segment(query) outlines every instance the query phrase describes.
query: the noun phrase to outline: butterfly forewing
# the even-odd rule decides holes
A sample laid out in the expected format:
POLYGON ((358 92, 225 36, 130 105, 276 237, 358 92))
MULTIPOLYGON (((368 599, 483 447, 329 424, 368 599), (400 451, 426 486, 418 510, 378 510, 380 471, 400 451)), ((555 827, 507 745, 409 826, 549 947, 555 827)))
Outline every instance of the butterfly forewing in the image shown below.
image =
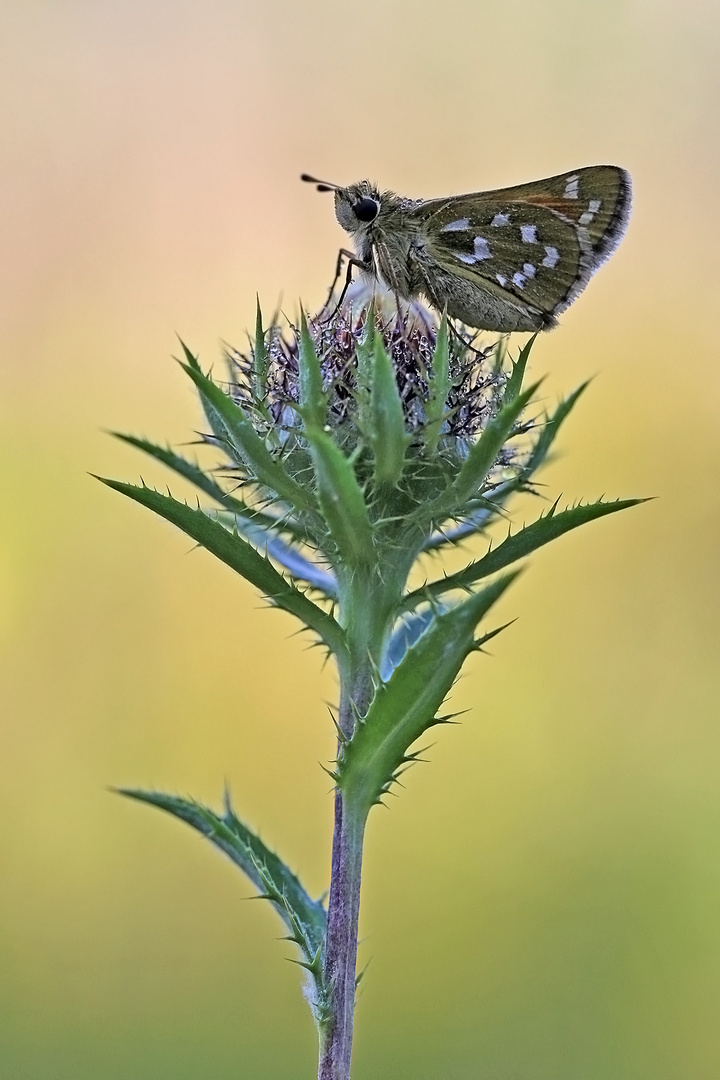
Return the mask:
POLYGON ((494 287, 509 291, 544 310, 550 310, 566 296, 580 273, 583 252, 575 227, 548 211, 503 201, 494 202, 486 201, 481 209, 477 204, 459 219, 451 214, 448 222, 428 238, 428 249, 432 258, 449 271, 469 280, 475 279, 479 276, 494 287), (469 221, 468 229, 460 230, 455 223, 469 221))
POLYGON ((510 294, 551 317, 571 302, 621 238, 629 209, 629 180, 623 170, 613 166, 595 166, 518 186, 427 202, 411 213, 424 223, 418 232, 430 258, 450 273, 490 290, 510 294))
POLYGON ((520 202, 539 208, 544 208, 586 230, 594 254, 601 257, 609 253, 609 240, 619 240, 626 223, 629 210, 630 181, 626 172, 615 166, 592 166, 546 179, 486 194, 515 203, 520 202))

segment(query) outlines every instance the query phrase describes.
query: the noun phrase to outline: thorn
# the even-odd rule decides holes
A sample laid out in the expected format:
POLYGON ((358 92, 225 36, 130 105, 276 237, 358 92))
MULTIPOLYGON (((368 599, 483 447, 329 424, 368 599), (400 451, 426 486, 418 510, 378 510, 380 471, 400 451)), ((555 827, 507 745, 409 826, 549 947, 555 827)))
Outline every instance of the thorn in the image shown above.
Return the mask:
POLYGON ((340 786, 340 782, 341 778, 339 772, 330 770, 320 762, 318 762, 321 768, 334 782, 336 786, 340 786))
POLYGON ((483 653, 487 655, 493 655, 488 653, 483 649, 483 645, 488 641, 495 637, 518 620, 515 618, 495 629, 488 632, 480 638, 476 640, 471 650, 471 651, 483 653))
POLYGON ((230 791, 229 780, 226 776, 224 783, 223 798, 223 804, 225 815, 233 819, 236 817, 232 804, 230 791))
POLYGON ((345 734, 340 727, 332 708, 328 705, 328 711, 330 715, 340 743, 343 748, 349 744, 350 740, 345 734))

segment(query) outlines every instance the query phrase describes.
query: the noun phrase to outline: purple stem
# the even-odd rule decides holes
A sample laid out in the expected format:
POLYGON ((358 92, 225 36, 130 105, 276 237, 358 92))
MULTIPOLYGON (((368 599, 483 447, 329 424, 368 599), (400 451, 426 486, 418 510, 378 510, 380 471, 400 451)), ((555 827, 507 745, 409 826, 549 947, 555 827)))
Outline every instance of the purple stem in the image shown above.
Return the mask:
POLYGON ((318 1080, 349 1080, 356 985, 356 963, 360 896, 364 817, 360 820, 345 807, 342 793, 338 791, 335 796, 335 822, 333 842, 331 886, 328 903, 328 917, 324 974, 331 996, 331 1014, 326 1036, 321 1047, 318 1074, 318 1080))

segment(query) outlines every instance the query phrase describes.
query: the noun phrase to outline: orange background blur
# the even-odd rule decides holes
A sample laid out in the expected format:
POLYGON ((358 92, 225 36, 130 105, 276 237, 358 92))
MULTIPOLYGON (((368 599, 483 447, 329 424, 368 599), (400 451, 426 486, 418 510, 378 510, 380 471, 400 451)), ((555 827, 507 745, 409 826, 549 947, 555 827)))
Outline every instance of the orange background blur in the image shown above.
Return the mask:
POLYGON ((100 429, 115 428, 181 444, 203 423, 189 384, 171 361, 179 332, 207 365, 220 358, 220 338, 242 345, 257 291, 268 313, 282 292, 287 307, 320 305, 342 238, 330 201, 297 181, 302 169, 344 183, 367 176, 408 196, 432 196, 512 184, 592 163, 622 163, 635 177, 635 211, 620 251, 532 356, 550 404, 592 374, 599 375, 562 433, 560 458, 544 473, 550 495, 657 495, 660 499, 590 527, 537 554, 497 616, 521 619, 469 668, 451 703, 470 710, 459 727, 440 731, 430 764, 412 771, 400 798, 370 820, 360 962, 373 958, 358 1011, 356 1080, 715 1080, 720 1074, 720 761, 718 577, 720 427, 718 175, 720 171, 720 9, 714 0, 328 2, 28 0, 0 5, 0 221, 2 512, 0 561, 3 716, 0 731, 0 1076, 5 1080, 297 1080, 314 1075, 314 1034, 278 924, 229 863, 180 823, 107 793, 109 784, 152 785, 217 803, 227 778, 239 812, 321 893, 328 880, 331 797, 319 764, 333 757, 333 680, 284 615, 268 612, 244 583, 169 527, 87 477, 86 470, 184 488, 100 429))

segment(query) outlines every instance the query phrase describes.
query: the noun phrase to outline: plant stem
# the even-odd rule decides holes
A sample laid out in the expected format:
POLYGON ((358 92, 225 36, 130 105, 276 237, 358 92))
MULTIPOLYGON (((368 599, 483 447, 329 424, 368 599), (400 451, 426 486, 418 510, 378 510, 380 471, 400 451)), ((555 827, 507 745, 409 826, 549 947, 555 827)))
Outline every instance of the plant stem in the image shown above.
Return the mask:
POLYGON ((356 986, 356 964, 363 842, 365 816, 353 812, 353 808, 346 805, 342 792, 335 793, 335 821, 333 843, 331 884, 328 902, 328 917, 325 959, 325 979, 331 989, 330 1016, 326 1036, 321 1046, 317 1080, 349 1080, 356 986))
MULTIPOLYGON (((318 1080, 349 1080, 354 1020, 358 928, 364 832, 369 809, 365 804, 358 805, 339 788, 335 794, 335 814, 330 885, 324 959, 324 981, 329 990, 329 1016, 321 1032, 318 1080)), ((407 549, 403 547, 398 570, 388 552, 359 571, 356 567, 348 574, 338 567, 340 621, 346 630, 348 645, 347 663, 340 665, 339 754, 344 743, 352 738, 357 717, 365 715, 374 693, 374 676, 393 609, 407 576, 407 549)))
MULTIPOLYGON (((328 901, 328 918, 325 942, 324 980, 330 991, 330 1014, 321 1039, 318 1073, 318 1080, 349 1080, 352 1047, 356 984, 357 946, 364 831, 367 818, 367 809, 351 805, 346 794, 338 789, 335 794, 331 880, 328 901)), ((372 695, 372 677, 367 653, 365 658, 339 674, 341 679, 338 724, 340 735, 339 752, 343 741, 352 738, 357 713, 364 713, 372 695)), ((347 609, 353 612, 363 610, 351 599, 347 609)), ((362 621, 358 618, 354 623, 357 637, 365 638, 357 632, 362 621)))

